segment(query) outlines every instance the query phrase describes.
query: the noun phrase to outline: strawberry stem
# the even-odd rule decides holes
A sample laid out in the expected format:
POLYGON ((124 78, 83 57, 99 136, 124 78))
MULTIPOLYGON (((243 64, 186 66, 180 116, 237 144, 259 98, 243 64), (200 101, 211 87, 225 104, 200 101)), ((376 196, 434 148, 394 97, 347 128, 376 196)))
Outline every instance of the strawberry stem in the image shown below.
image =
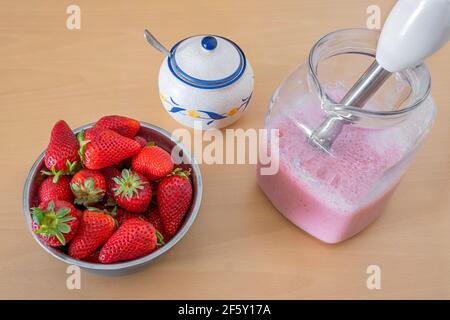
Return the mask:
POLYGON ((114 177, 113 180, 119 187, 113 188, 116 196, 120 195, 122 199, 126 197, 130 199, 135 195, 139 197, 139 190, 144 189, 144 184, 146 184, 146 181, 142 181, 138 175, 127 169, 123 169, 121 177, 114 177))
POLYGON ((183 170, 182 168, 178 167, 177 167, 170 173, 166 176, 172 176, 177 175, 183 177, 187 179, 189 179, 190 173, 191 175, 191 168, 190 168, 187 170, 183 170))
POLYGON ((72 162, 71 163, 68 159, 66 162, 66 169, 65 174, 68 175, 74 175, 80 168, 81 170, 81 164, 76 161, 72 162))
POLYGON ((108 197, 106 202, 105 205, 105 206, 110 207, 116 207, 117 205, 117 204, 114 198, 112 197, 108 197))
POLYGON ((55 167, 53 165, 50 171, 46 170, 41 170, 41 174, 48 176, 53 176, 53 180, 52 180, 55 185, 58 181, 60 176, 65 175, 72 175, 76 173, 79 169, 80 167, 77 161, 74 161, 72 164, 68 159, 66 162, 66 170, 60 170, 56 171, 55 167))
POLYGON ((87 206, 89 204, 97 203, 102 200, 105 194, 105 190, 100 188, 96 188, 94 179, 90 177, 85 179, 83 183, 79 180, 76 182, 70 182, 70 186, 75 196, 75 203, 87 206))
POLYGON ((84 156, 87 144, 91 141, 89 140, 85 140, 85 132, 86 131, 82 130, 78 133, 77 137, 80 147, 78 153, 80 157, 82 163, 84 163, 84 156))
POLYGON ((32 207, 32 213, 33 219, 39 228, 33 232, 36 234, 40 234, 44 235, 48 237, 55 236, 60 242, 64 246, 66 242, 63 234, 71 232, 71 226, 65 223, 75 219, 75 217, 69 215, 71 210, 68 208, 59 208, 55 213, 55 205, 53 201, 50 201, 47 206, 46 210, 42 209, 38 207, 32 207))
POLYGON ((155 231, 157 239, 157 246, 159 247, 165 244, 164 239, 164 237, 156 228, 155 231))

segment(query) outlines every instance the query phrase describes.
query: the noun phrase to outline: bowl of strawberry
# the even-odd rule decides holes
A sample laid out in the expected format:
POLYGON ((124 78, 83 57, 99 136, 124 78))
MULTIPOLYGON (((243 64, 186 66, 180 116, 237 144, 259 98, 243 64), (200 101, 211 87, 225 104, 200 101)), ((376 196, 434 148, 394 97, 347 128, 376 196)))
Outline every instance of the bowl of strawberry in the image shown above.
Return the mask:
POLYGON ((35 240, 48 252, 59 260, 90 270, 106 274, 122 274, 141 268, 169 250, 184 236, 196 218, 202 198, 202 182, 199 168, 181 143, 173 139, 168 132, 158 127, 123 116, 112 115, 103 117, 96 122, 74 130, 63 120, 58 121, 52 129, 47 149, 37 158, 30 171, 25 184, 23 198, 24 215, 29 229, 35 240), (171 153, 175 149, 179 161, 173 161, 171 153))

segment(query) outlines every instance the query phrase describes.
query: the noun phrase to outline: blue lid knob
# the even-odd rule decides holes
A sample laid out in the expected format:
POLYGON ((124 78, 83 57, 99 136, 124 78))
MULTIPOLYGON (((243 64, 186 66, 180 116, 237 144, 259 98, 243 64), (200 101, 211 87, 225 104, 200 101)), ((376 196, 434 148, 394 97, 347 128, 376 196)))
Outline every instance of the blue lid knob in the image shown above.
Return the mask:
POLYGON ((204 49, 209 50, 214 50, 217 46, 217 41, 215 37, 211 36, 207 36, 203 38, 201 42, 204 49))

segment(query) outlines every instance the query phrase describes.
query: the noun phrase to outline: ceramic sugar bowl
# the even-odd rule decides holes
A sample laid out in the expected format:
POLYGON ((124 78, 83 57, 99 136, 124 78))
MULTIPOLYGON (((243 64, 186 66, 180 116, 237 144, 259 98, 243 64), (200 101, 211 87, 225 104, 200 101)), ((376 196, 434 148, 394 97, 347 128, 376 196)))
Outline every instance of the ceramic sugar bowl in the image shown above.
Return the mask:
POLYGON ((146 38, 155 47, 166 54, 159 73, 159 91, 162 102, 166 110, 175 120, 188 127, 193 127, 196 120, 202 125, 202 129, 226 127, 240 118, 246 110, 252 97, 254 78, 252 67, 239 46, 232 41, 223 37, 214 35, 199 35, 190 37, 180 41, 168 52, 153 36, 146 31, 146 38))

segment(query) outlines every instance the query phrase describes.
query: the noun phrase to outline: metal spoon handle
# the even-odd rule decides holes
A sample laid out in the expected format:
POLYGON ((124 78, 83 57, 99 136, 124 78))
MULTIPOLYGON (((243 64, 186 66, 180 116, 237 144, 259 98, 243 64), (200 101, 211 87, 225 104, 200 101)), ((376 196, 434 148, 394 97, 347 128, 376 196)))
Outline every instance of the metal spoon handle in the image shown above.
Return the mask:
POLYGON ((146 28, 144 31, 144 36, 148 43, 161 52, 165 55, 168 56, 170 56, 170 51, 159 42, 146 28))
MULTIPOLYGON (((391 73, 380 66, 375 60, 368 69, 348 92, 340 102, 339 104, 350 106, 363 107, 364 105, 389 77, 391 73)), ((309 142, 313 145, 318 147, 327 152, 331 147, 335 139, 337 138, 346 122, 339 117, 333 116, 329 116, 314 130, 309 138, 309 142)))

